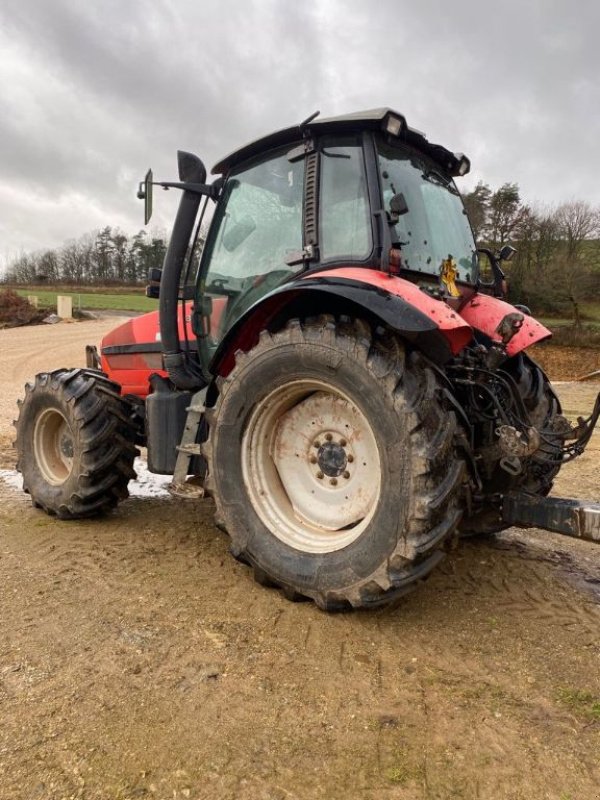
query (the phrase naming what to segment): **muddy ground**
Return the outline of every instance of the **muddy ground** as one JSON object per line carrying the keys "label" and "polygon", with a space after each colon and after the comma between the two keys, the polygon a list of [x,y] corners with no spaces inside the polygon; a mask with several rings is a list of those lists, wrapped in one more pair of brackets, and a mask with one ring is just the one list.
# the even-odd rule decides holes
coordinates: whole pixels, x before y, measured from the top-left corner
{"label": "muddy ground", "polygon": [[[600,797],[600,550],[588,544],[549,535],[511,531],[484,541],[465,541],[419,589],[390,609],[329,617],[310,604],[290,604],[276,592],[254,584],[248,571],[228,556],[226,537],[213,526],[211,501],[186,503],[169,499],[129,499],[108,519],[79,523],[59,522],[33,510],[27,498],[0,480],[0,797],[8,799],[218,798],[272,800],[315,798],[589,800]],[[115,321],[0,331],[0,431],[3,468],[12,467],[10,421],[23,381],[39,369],[81,363],[84,343],[96,341]],[[596,435],[586,455],[562,471],[555,493],[599,499],[600,437]],[[597,384],[558,386],[570,414],[589,410]]]}

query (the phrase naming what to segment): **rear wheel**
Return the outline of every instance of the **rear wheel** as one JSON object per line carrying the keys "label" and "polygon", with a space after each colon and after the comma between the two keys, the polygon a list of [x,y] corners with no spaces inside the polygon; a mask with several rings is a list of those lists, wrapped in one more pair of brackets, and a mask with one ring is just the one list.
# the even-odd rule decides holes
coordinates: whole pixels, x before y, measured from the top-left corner
{"label": "rear wheel", "polygon": [[134,476],[133,463],[137,451],[134,444],[137,432],[133,407],[119,395],[119,387],[98,371],[86,369],[61,370],[37,375],[33,384],[27,384],[17,423],[17,469],[22,473],[24,490],[30,494],[34,505],[61,518],[83,518],[103,513],[128,496],[127,483]]}
{"label": "rear wheel", "polygon": [[375,605],[390,601],[427,575],[442,557],[441,546],[455,530],[461,515],[458,499],[464,466],[454,453],[455,419],[443,406],[435,374],[418,354],[406,356],[402,345],[392,337],[374,336],[366,323],[321,319],[302,323],[295,320],[277,334],[262,333],[258,344],[248,354],[237,353],[235,367],[225,380],[220,380],[215,405],[207,411],[209,439],[204,448],[210,470],[205,486],[215,496],[217,521],[230,534],[233,554],[253,567],[256,580],[280,586],[290,598],[309,597],[326,610]]}

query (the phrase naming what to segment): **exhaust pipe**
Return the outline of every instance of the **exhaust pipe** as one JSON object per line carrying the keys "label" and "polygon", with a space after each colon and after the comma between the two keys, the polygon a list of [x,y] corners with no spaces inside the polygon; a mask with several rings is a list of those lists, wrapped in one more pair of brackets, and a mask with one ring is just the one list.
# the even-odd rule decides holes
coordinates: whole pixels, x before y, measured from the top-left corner
{"label": "exhaust pipe", "polygon": [[[159,299],[159,317],[164,366],[171,380],[178,389],[186,390],[199,389],[206,385],[206,381],[200,370],[180,348],[177,314],[181,276],[202,195],[209,192],[198,192],[198,186],[204,184],[206,179],[206,167],[196,155],[178,150],[178,168],[181,184],[177,186],[183,190],[167,251],[164,258]],[[187,190],[185,184],[192,184]]]}

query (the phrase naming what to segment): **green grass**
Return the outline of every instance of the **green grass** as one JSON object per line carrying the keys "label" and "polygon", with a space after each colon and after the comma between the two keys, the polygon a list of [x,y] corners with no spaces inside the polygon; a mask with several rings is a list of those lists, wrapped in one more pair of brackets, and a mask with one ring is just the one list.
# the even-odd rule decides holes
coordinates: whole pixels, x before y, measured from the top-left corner
{"label": "green grass", "polygon": [[82,293],[67,291],[54,291],[31,289],[17,289],[17,293],[23,296],[33,295],[38,297],[39,307],[56,307],[56,299],[58,294],[73,297],[73,309],[76,310],[80,308],[90,310],[121,310],[147,312],[158,309],[158,302],[145,297],[141,292],[135,294],[83,292]]}
{"label": "green grass", "polygon": [[[600,328],[600,303],[596,302],[581,303],[581,312],[583,321],[586,326],[592,328]],[[539,315],[534,313],[534,317],[545,325],[550,328],[573,326],[573,321],[572,317],[562,316],[558,315],[552,316],[545,316],[543,312]]]}
{"label": "green grass", "polygon": [[558,699],[566,706],[576,713],[594,722],[600,722],[600,697],[596,696],[592,693],[585,690],[563,687],[558,691]]}

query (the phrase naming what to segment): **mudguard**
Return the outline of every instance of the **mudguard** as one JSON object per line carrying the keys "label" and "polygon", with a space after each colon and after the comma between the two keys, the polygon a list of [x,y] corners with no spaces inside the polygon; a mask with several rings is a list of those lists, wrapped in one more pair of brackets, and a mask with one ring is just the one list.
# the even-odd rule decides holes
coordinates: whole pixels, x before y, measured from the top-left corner
{"label": "mudguard", "polygon": [[[496,330],[501,321],[507,314],[518,312],[517,308],[502,300],[485,294],[476,294],[465,304],[460,309],[460,316],[473,328],[483,333],[496,342],[500,342],[501,338]],[[507,345],[508,356],[514,356],[528,347],[551,336],[551,331],[529,315],[525,315],[522,327]]]}
{"label": "mudguard", "polygon": [[438,364],[442,364],[462,350],[472,340],[472,329],[461,317],[442,301],[434,299],[406,280],[367,268],[338,268],[310,274],[294,282],[282,285],[257,302],[239,318],[221,342],[210,364],[212,374],[227,375],[232,368],[236,349],[247,351],[255,345],[261,330],[274,320],[283,322],[285,318],[301,314],[316,314],[336,311],[348,313],[349,306],[356,314],[362,312],[369,318],[375,317],[401,335]]}

